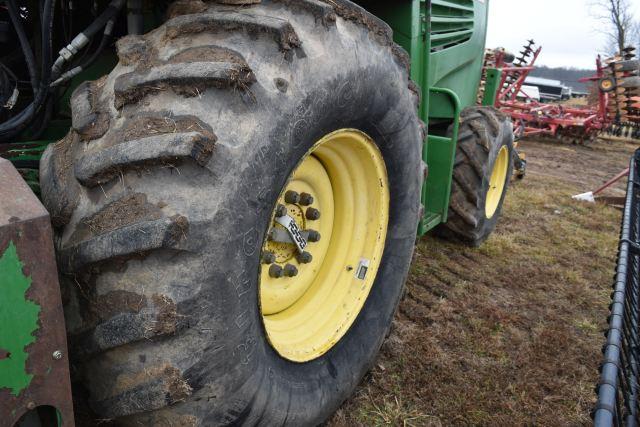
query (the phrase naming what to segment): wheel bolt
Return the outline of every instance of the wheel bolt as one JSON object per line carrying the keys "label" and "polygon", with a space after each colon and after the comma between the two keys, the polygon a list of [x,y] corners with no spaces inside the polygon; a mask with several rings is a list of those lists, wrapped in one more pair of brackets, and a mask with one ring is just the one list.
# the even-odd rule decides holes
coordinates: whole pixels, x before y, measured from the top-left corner
{"label": "wheel bolt", "polygon": [[309,195],[311,194],[305,193],[304,192],[300,194],[300,204],[304,206],[308,206],[312,204],[313,204],[314,200],[313,196]]}
{"label": "wheel bolt", "polygon": [[264,252],[262,255],[262,262],[265,264],[272,264],[276,261],[276,257],[274,253],[270,252]]}
{"label": "wheel bolt", "polygon": [[305,215],[307,219],[312,220],[318,220],[320,217],[320,211],[314,208],[308,208],[306,211]]}
{"label": "wheel bolt", "polygon": [[288,211],[285,205],[279,204],[276,209],[276,213],[275,211],[276,217],[281,217],[287,215]]}
{"label": "wheel bolt", "polygon": [[297,192],[293,191],[287,191],[285,194],[285,202],[291,204],[296,204],[300,202],[300,196]]}
{"label": "wheel bolt", "polygon": [[297,276],[298,272],[298,270],[294,265],[290,264],[286,264],[284,268],[284,275],[288,277],[293,277]]}
{"label": "wheel bolt", "polygon": [[281,266],[280,266],[276,264],[272,264],[269,269],[269,273],[270,277],[275,278],[280,278],[283,276],[284,272]]}
{"label": "wheel bolt", "polygon": [[321,236],[319,232],[314,230],[308,230],[308,235],[307,240],[310,242],[316,242],[320,241]]}
{"label": "wheel bolt", "polygon": [[296,257],[299,263],[304,264],[312,263],[313,257],[310,253],[305,251],[297,255]]}

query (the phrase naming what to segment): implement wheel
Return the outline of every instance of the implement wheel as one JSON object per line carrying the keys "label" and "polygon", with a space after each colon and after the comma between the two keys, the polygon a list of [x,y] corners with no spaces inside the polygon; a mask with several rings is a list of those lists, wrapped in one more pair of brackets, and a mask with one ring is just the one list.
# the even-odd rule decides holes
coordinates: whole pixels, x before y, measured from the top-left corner
{"label": "implement wheel", "polygon": [[349,396],[373,362],[388,331],[407,276],[415,242],[420,206],[422,137],[415,96],[410,87],[406,57],[392,41],[390,28],[349,1],[264,1],[252,6],[217,5],[195,1],[176,3],[170,10],[171,20],[145,36],[129,36],[118,41],[119,64],[108,77],[81,86],[73,95],[73,131],[43,156],[41,180],[44,199],[58,229],[58,254],[65,284],[67,325],[76,368],[89,394],[89,403],[100,419],[115,419],[118,425],[295,425],[319,425]]}
{"label": "implement wheel", "polygon": [[437,229],[440,234],[473,246],[480,246],[495,229],[502,207],[513,171],[514,148],[512,124],[508,117],[492,107],[469,107],[462,112],[454,169],[448,222],[442,225]]}
{"label": "implement wheel", "polygon": [[608,93],[614,90],[616,86],[615,84],[615,80],[614,79],[610,77],[606,77],[599,80],[598,85],[599,89],[603,92]]}

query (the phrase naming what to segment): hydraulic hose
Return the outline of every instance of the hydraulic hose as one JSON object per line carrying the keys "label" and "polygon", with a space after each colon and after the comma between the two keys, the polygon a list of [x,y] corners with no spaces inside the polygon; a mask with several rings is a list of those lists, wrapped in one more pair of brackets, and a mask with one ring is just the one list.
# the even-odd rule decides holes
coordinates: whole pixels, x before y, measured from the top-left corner
{"label": "hydraulic hose", "polygon": [[4,2],[7,7],[11,21],[17,34],[19,41],[29,73],[32,87],[34,94],[37,90],[38,84],[35,58],[28,39],[21,22],[17,6],[14,0],[5,0]]}
{"label": "hydraulic hose", "polygon": [[111,22],[124,6],[126,0],[112,0],[108,7],[83,31],[76,36],[68,45],[60,50],[60,55],[54,63],[52,72],[54,79],[57,79],[61,73],[65,63],[69,62],[78,52],[88,44],[90,39],[100,30]]}
{"label": "hydraulic hose", "polygon": [[[105,10],[82,32],[75,37],[70,44],[62,49],[58,58],[52,66],[52,42],[53,20],[55,5],[55,0],[45,0],[41,18],[42,27],[42,66],[41,79],[36,83],[37,90],[34,100],[20,113],[0,125],[0,142],[6,142],[20,133],[31,121],[40,110],[46,101],[51,87],[51,79],[56,79],[55,85],[65,81],[82,71],[83,67],[77,67],[65,74],[64,78],[57,79],[59,76],[65,63],[73,58],[79,50],[86,46],[92,36],[105,27],[104,34],[97,51],[104,49],[113,29],[115,18],[125,4],[125,0],[113,0]],[[15,0],[5,0],[6,4],[16,12],[16,24],[20,25]],[[25,34],[28,50],[25,54],[26,58],[30,52],[32,59],[33,54]],[[83,63],[84,68],[98,56],[94,53],[88,62]],[[24,36],[24,30],[16,25],[16,32],[21,29]]]}
{"label": "hydraulic hose", "polygon": [[107,22],[99,46],[93,53],[90,58],[83,62],[79,65],[61,75],[60,77],[51,83],[51,88],[56,87],[68,81],[89,67],[101,54],[111,38],[111,37],[115,23],[115,17]]}
{"label": "hydraulic hose", "polygon": [[[55,0],[45,0],[41,22],[43,23],[42,34],[42,67],[41,76],[35,98],[22,112],[0,125],[0,142],[4,142],[18,134],[24,129],[38,112],[46,100],[48,94],[51,76],[52,48],[52,37]],[[8,5],[16,6],[13,0],[6,0]]]}

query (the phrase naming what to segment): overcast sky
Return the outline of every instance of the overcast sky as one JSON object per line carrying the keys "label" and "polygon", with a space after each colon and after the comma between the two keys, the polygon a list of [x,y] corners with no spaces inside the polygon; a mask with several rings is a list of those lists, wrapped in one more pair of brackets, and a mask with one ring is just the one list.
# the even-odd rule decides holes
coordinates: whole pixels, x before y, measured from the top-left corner
{"label": "overcast sky", "polygon": [[[572,66],[578,68],[595,69],[595,57],[606,45],[606,37],[597,30],[603,25],[593,18],[589,6],[590,0],[490,0],[489,24],[487,44],[488,48],[504,47],[513,53],[517,53],[526,40],[533,38],[543,49],[537,64],[556,67],[561,66]],[[636,20],[640,20],[640,0],[630,0]]]}

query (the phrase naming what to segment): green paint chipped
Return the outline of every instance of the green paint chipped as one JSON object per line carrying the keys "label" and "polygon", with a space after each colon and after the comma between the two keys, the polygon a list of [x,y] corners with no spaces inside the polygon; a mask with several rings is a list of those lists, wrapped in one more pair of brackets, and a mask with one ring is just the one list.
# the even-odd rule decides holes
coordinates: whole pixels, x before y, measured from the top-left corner
{"label": "green paint chipped", "polygon": [[0,389],[8,388],[14,396],[18,396],[31,382],[33,375],[26,372],[26,363],[28,356],[25,348],[36,340],[32,333],[38,329],[38,318],[41,307],[31,301],[27,300],[25,294],[32,282],[30,277],[26,277],[23,273],[23,265],[18,256],[15,244],[11,242],[0,258],[0,324],[2,328],[0,332],[0,349],[9,353],[8,357],[0,360]]}

